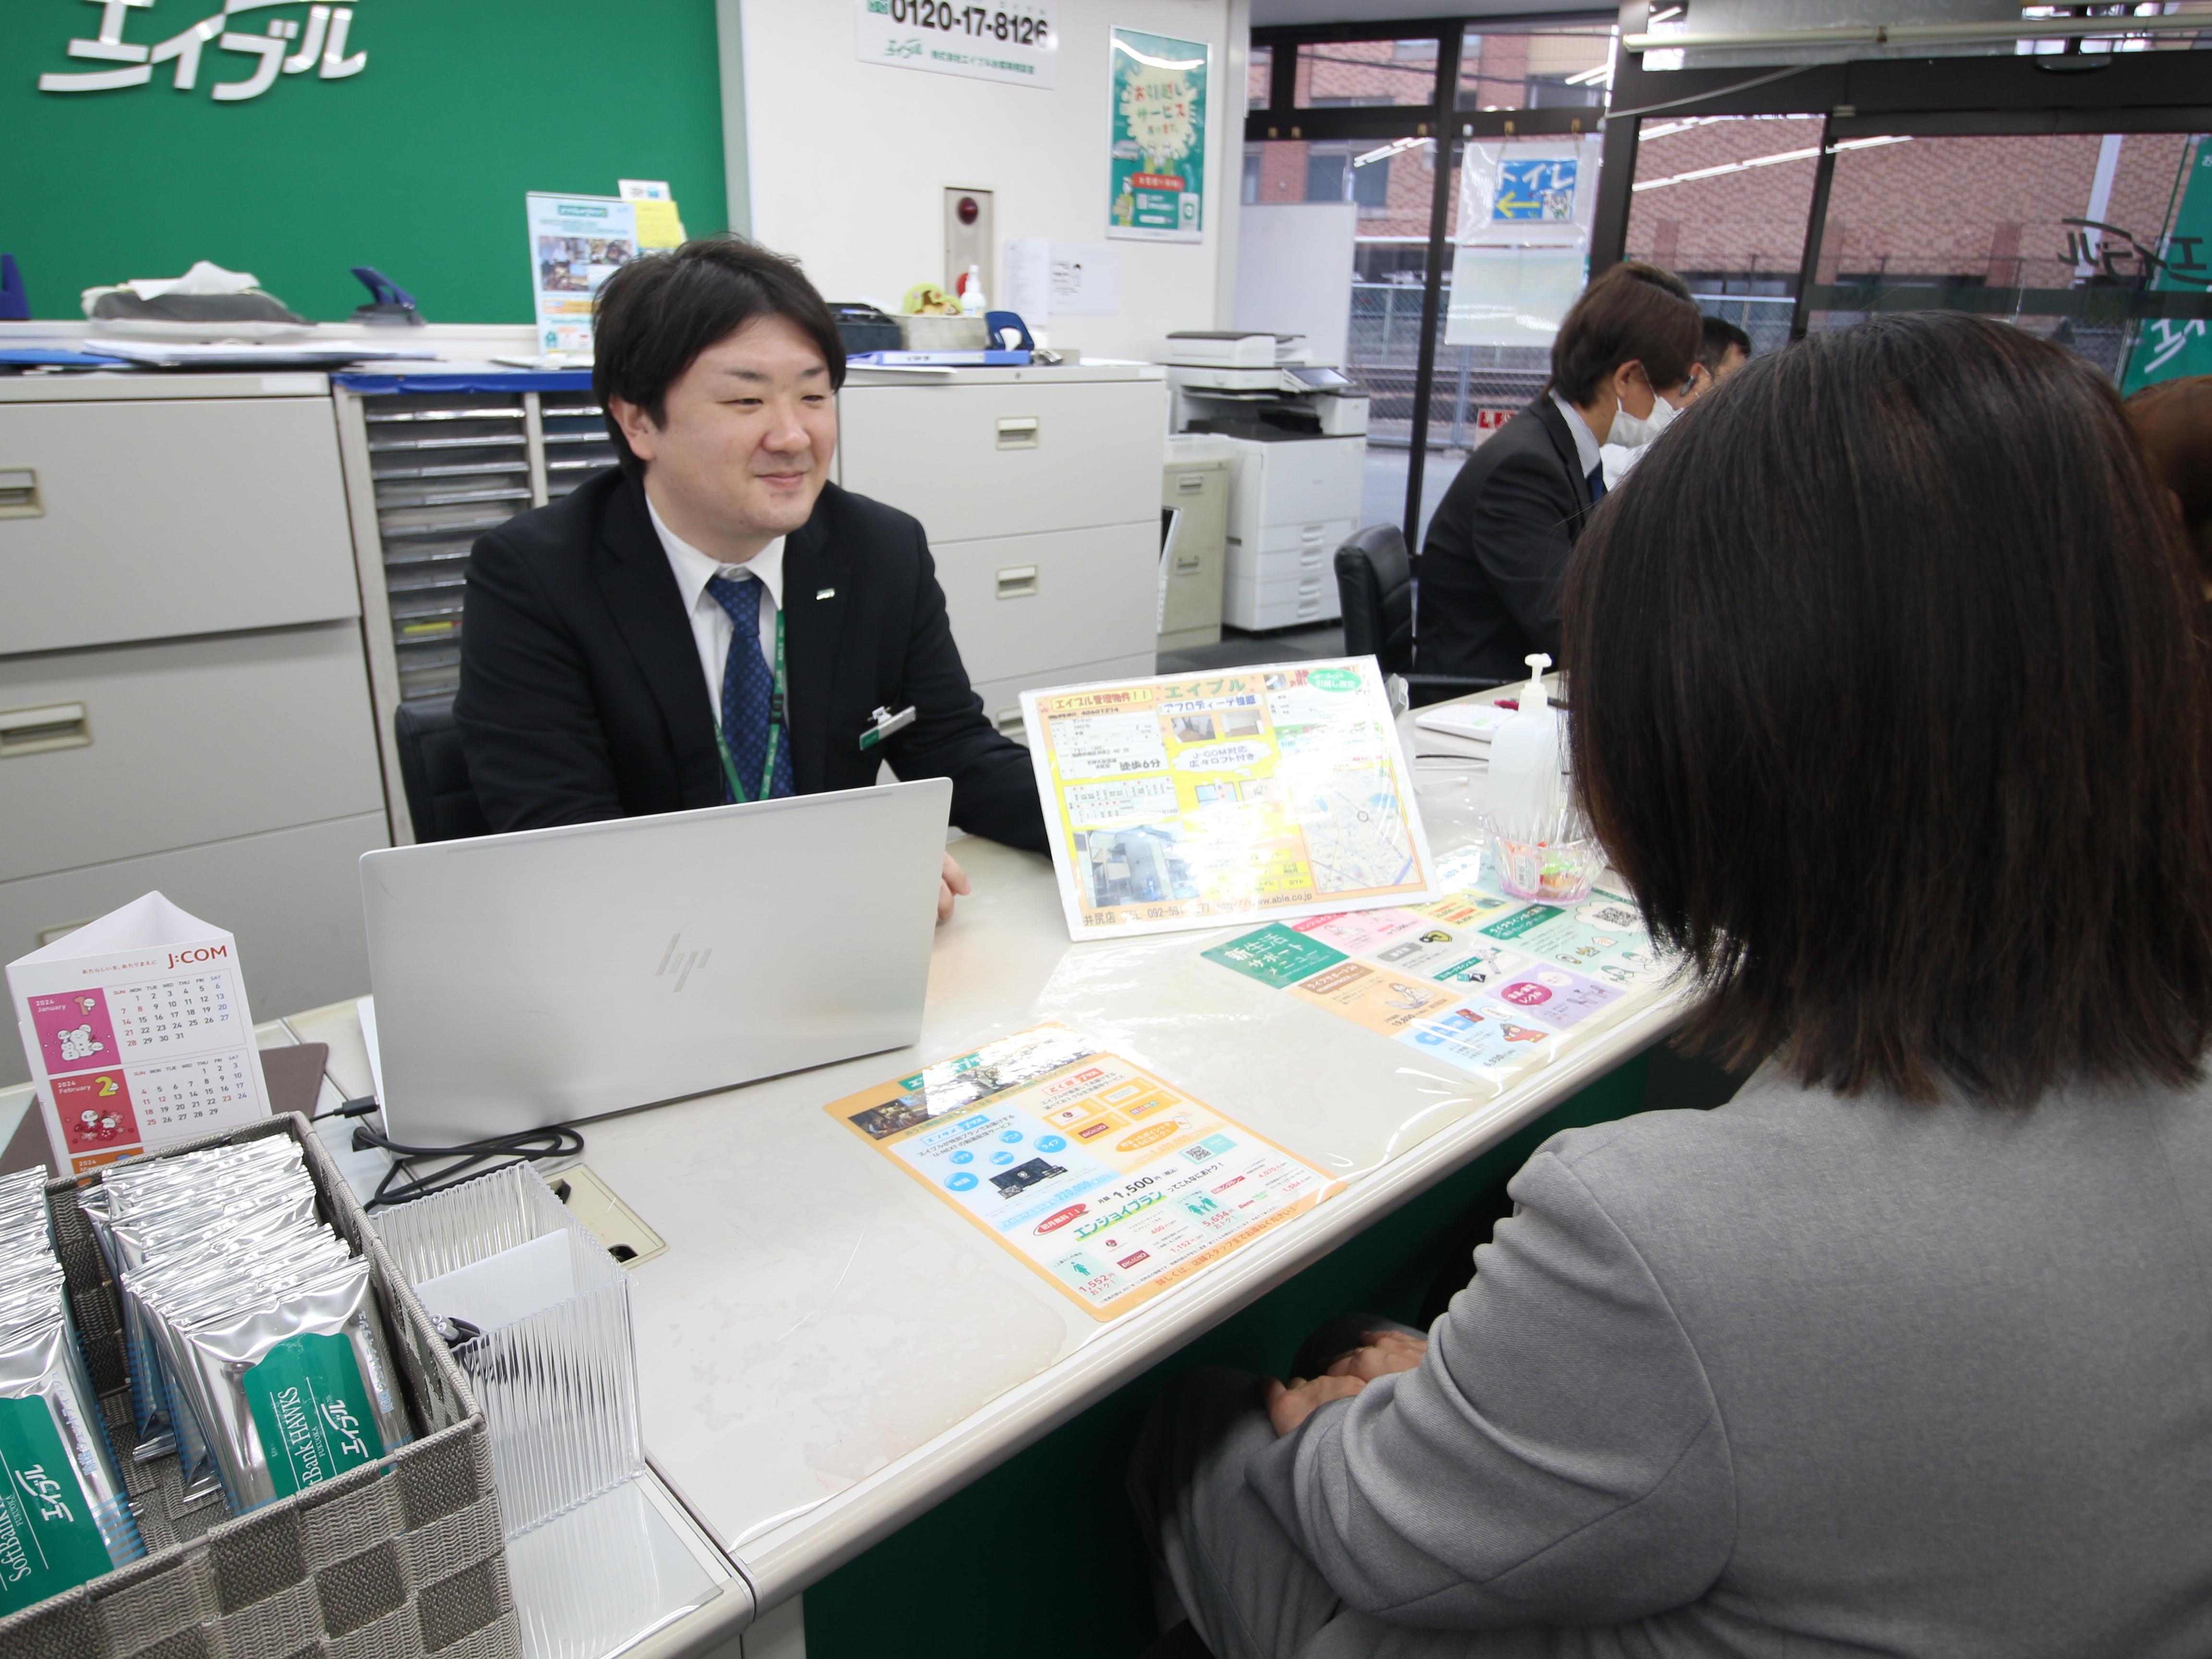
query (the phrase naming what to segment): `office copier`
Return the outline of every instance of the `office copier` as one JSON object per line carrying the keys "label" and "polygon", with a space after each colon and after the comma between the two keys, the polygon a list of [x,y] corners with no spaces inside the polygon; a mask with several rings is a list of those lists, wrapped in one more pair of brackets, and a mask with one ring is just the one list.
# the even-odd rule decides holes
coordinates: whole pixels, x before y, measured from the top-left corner
{"label": "office copier", "polygon": [[1189,331],[1169,334],[1163,359],[1170,392],[1170,431],[1212,433],[1230,440],[1233,453],[1223,602],[1223,620],[1243,629],[1261,630],[1334,620],[1340,613],[1334,571],[1334,551],[1359,526],[1369,398],[1339,368],[1310,363],[1303,337],[1241,331]]}

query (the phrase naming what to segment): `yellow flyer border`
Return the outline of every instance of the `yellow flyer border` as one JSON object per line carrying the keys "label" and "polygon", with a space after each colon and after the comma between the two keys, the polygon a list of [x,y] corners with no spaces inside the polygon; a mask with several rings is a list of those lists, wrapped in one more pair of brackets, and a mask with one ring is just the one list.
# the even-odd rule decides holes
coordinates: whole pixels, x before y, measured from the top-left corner
{"label": "yellow flyer border", "polygon": [[[1110,1322],[1253,1241],[1279,1224],[1308,1212],[1344,1190],[1346,1180],[1330,1177],[1288,1149],[1135,1061],[1101,1048],[1005,1092],[1012,1096],[1036,1089],[1076,1068],[1107,1059],[1127,1066],[1155,1085],[1188,1099],[1231,1128],[1322,1176],[1327,1183],[1320,1191],[1300,1197],[1293,1204],[1203,1249],[1149,1283],[1103,1307],[1091,1303],[967,1209],[944,1198],[934,1182],[910,1164],[890,1155],[892,1146],[934,1125],[935,1120],[917,1125],[890,1139],[878,1140],[851,1121],[853,1113],[884,1102],[873,1098],[884,1089],[896,1089],[895,1079],[826,1103],[823,1109],[874,1152],[930,1193],[936,1202],[951,1211],[1100,1323]],[[1049,1024],[1028,1030],[1069,1029]],[[975,1109],[988,1109],[988,1099],[975,1103]]]}
{"label": "yellow flyer border", "polygon": [[1079,693],[1176,685],[1211,676],[1183,673],[1123,678],[1024,690],[1019,695],[1026,740],[1041,799],[1047,806],[1048,842],[1066,925],[1072,942],[1160,933],[1265,925],[1269,921],[1430,902],[1440,896],[1440,878],[1421,815],[1413,775],[1383,687],[1378,662],[1371,655],[1248,665],[1219,671],[1219,676],[1250,677],[1285,670],[1349,668],[1361,674],[1361,696],[1369,698],[1389,737],[1389,763],[1422,882],[1418,887],[1350,890],[1303,902],[1261,907],[1233,915],[1090,926],[1084,921],[1068,842],[1073,833],[1054,771],[1052,751],[1045,743],[1039,702]]}

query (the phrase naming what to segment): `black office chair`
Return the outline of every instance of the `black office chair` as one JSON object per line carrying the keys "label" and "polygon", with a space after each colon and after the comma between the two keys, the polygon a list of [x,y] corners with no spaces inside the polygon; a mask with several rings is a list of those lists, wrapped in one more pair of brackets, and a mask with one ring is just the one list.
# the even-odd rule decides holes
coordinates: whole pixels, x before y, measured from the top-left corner
{"label": "black office chair", "polygon": [[489,826],[471,785],[461,738],[453,719],[452,697],[401,703],[395,717],[395,732],[402,781],[416,842],[425,842],[473,837],[490,833]]}
{"label": "black office chair", "polygon": [[1340,545],[1334,557],[1347,656],[1374,655],[1386,674],[1398,674],[1407,681],[1410,702],[1417,707],[1476,691],[1492,690],[1509,683],[1498,679],[1414,672],[1414,582],[1410,557],[1402,532],[1396,525],[1382,524],[1363,528]]}

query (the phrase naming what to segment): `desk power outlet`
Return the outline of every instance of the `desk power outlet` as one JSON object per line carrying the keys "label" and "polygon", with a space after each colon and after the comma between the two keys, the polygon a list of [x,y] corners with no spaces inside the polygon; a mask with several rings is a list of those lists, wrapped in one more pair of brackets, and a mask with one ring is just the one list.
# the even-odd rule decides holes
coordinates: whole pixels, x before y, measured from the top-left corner
{"label": "desk power outlet", "polygon": [[630,1267],[666,1252],[668,1244],[587,1167],[577,1164],[544,1178],[553,1193],[617,1261]]}

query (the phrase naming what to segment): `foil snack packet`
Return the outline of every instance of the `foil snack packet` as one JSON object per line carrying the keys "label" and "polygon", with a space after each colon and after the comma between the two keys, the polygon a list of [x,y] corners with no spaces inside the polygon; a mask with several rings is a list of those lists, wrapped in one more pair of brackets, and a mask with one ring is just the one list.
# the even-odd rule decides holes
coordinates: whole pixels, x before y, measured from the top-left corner
{"label": "foil snack packet", "polygon": [[205,1437],[232,1511],[241,1514],[375,1460],[411,1438],[404,1409],[395,1391],[388,1341],[373,1296],[366,1259],[319,1260],[297,1278],[273,1277],[266,1273],[143,1292],[178,1395]]}
{"label": "foil snack packet", "polygon": [[67,1309],[61,1270],[49,1255],[52,1271],[39,1283],[17,1276],[0,1302],[0,1617],[33,1604],[143,1556],[144,1552]]}

